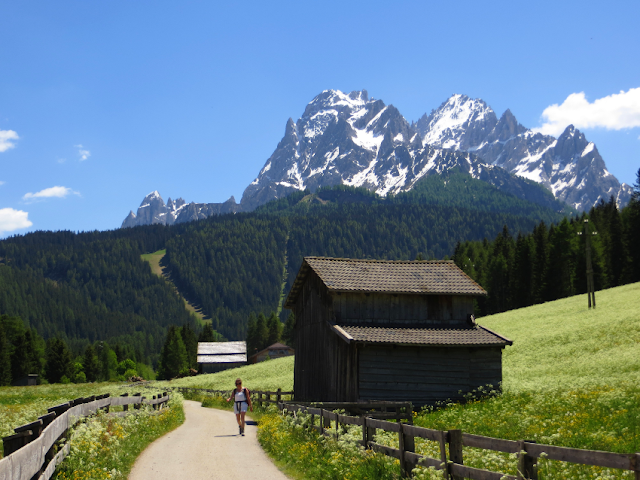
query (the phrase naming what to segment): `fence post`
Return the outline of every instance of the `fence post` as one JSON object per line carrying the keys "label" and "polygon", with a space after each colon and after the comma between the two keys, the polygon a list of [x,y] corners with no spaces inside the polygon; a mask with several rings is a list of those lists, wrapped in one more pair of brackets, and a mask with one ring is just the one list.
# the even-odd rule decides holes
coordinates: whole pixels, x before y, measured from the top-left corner
{"label": "fence post", "polygon": [[447,441],[447,432],[443,431],[440,431],[440,437],[439,441],[440,451],[440,458],[443,465],[443,476],[444,480],[449,480],[449,475],[447,459],[446,445]]}
{"label": "fence post", "polygon": [[635,480],[640,480],[640,453],[635,453],[637,454],[632,455],[631,461],[631,465],[635,474]]}
{"label": "fence post", "polygon": [[[398,450],[400,450],[400,472],[403,478],[407,478],[407,477],[411,476],[411,472],[407,472],[407,462],[404,457],[404,433],[402,423],[398,423],[400,426],[400,430],[398,430]],[[398,421],[401,419],[397,419]]]}
{"label": "fence post", "polygon": [[[125,404],[124,406],[123,404],[123,411],[128,411],[128,409],[129,405]],[[127,397],[130,395],[127,393],[125,393],[120,396],[122,397]]]}
{"label": "fence post", "polygon": [[366,431],[366,439],[367,443],[366,448],[370,448],[368,444],[374,441],[374,437],[376,434],[376,428],[367,426],[367,422],[369,418],[365,416],[364,420],[365,420],[364,424]]}
{"label": "fence post", "polygon": [[[525,446],[525,442],[520,440],[518,450],[519,448],[518,457],[518,478],[522,479],[531,480],[537,480],[537,465],[536,458],[530,456],[526,453]],[[535,443],[536,442],[530,441],[525,441],[531,443]]]}
{"label": "fence post", "polygon": [[279,388],[277,390],[277,402],[280,403],[282,399],[282,390],[283,389]]}
{"label": "fence post", "polygon": [[[140,409],[142,404],[141,403],[138,403],[134,404],[134,409],[138,410],[139,409]],[[139,392],[132,395],[135,396],[140,397],[141,395],[141,393]],[[140,399],[142,400],[145,398],[143,397]]]}
{"label": "fence post", "polygon": [[261,392],[257,392],[258,400],[258,406],[261,407],[262,407],[262,394]]}
{"label": "fence post", "polygon": [[322,409],[320,409],[320,434],[324,436],[324,410]]}
{"label": "fence post", "polygon": [[[461,465],[463,465],[463,454],[462,431],[460,430],[448,430],[449,456],[449,460],[454,463]],[[455,480],[463,480],[463,478],[459,476],[455,475],[450,476]]]}

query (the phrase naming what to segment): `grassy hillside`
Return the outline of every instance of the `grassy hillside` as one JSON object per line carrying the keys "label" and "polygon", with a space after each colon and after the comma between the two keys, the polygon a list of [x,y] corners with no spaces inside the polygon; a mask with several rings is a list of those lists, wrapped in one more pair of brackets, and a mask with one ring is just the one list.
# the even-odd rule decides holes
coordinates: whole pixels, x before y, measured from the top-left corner
{"label": "grassy hillside", "polygon": [[596,293],[597,308],[588,310],[586,295],[581,295],[477,319],[479,323],[513,340],[514,344],[503,351],[503,386],[506,391],[516,392],[579,388],[591,386],[609,386],[616,387],[622,383],[640,384],[640,282],[602,291]]}
{"label": "grassy hillside", "polygon": [[293,391],[293,377],[294,357],[291,356],[236,368],[213,374],[208,374],[162,382],[158,382],[159,387],[164,384],[174,387],[181,387],[202,388],[231,391],[234,387],[235,379],[239,377],[243,379],[243,385],[251,390],[257,390],[274,391],[280,388],[284,391]]}

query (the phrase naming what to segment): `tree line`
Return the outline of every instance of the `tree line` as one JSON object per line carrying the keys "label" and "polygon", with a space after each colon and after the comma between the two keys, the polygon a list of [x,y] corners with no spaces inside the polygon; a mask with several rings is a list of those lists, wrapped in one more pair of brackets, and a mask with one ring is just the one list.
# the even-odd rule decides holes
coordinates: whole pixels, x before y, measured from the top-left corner
{"label": "tree line", "polygon": [[612,197],[608,202],[601,201],[589,211],[549,226],[544,222],[540,222],[531,233],[518,233],[515,239],[507,226],[491,241],[464,241],[456,246],[453,259],[460,268],[487,290],[488,296],[477,301],[477,314],[484,315],[501,312],[587,292],[585,243],[587,239],[583,232],[586,221],[589,225],[590,237],[595,290],[603,289],[640,281],[640,250],[637,243],[640,238],[640,169],[631,202],[620,211]]}
{"label": "tree line", "polygon": [[25,327],[22,318],[0,314],[0,387],[26,381],[28,375],[37,375],[37,383],[82,383],[100,381],[111,381],[124,380],[138,376],[147,379],[154,379],[155,375],[152,368],[144,363],[135,361],[135,353],[131,347],[116,345],[112,348],[108,343],[100,341],[86,346],[83,353],[74,355],[64,340],[58,337],[51,337],[45,341],[34,329]]}
{"label": "tree line", "polygon": [[[367,190],[342,186],[294,194],[260,207],[251,213],[214,216],[195,222],[170,226],[153,225],[103,232],[35,232],[0,240],[0,314],[20,317],[26,328],[47,340],[59,338],[77,357],[100,342],[129,349],[131,361],[164,369],[162,355],[171,325],[188,325],[197,337],[202,332],[198,321],[185,310],[183,301],[169,282],[154,275],[140,255],[167,248],[163,262],[180,292],[211,318],[214,339],[250,340],[250,352],[265,346],[264,339],[275,337],[254,333],[251,314],[257,323],[263,315],[266,326],[274,311],[282,325],[289,314],[281,308],[305,255],[387,259],[443,258],[454,253],[457,260],[466,256],[475,260],[466,267],[477,279],[493,291],[491,301],[504,307],[517,304],[521,295],[509,292],[500,297],[498,284],[514,272],[517,240],[509,240],[510,232],[524,232],[525,237],[535,229],[552,244],[568,226],[561,222],[567,207],[547,208],[501,192],[467,175],[452,174],[447,177],[426,177],[410,192],[383,199]],[[481,239],[498,237],[504,238],[502,261],[489,265],[492,253]],[[549,282],[545,280],[545,287],[535,286],[537,298],[546,298]],[[581,287],[575,271],[570,289]],[[189,368],[180,360],[178,373]],[[604,258],[597,268],[608,268]],[[171,350],[181,350],[176,339]],[[553,256],[563,248],[558,243]],[[623,224],[626,213],[620,212]]]}

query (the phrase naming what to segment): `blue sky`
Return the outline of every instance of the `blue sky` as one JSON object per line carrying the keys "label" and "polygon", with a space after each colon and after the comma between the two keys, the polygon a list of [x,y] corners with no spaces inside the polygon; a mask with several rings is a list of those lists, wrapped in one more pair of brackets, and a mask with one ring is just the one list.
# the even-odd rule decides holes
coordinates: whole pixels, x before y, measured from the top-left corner
{"label": "blue sky", "polygon": [[417,1],[375,2],[216,2],[110,1],[18,2],[1,0],[0,9],[0,237],[36,230],[101,230],[117,228],[148,192],[158,190],[163,196],[201,202],[221,202],[234,195],[238,202],[282,137],[288,117],[297,119],[313,97],[325,89],[354,90],[367,89],[370,95],[396,107],[410,122],[431,111],[456,92],[485,100],[499,115],[508,107],[524,126],[558,130],[563,122],[579,120],[588,139],[595,142],[608,167],[621,182],[633,183],[640,164],[640,28],[640,2],[513,2],[437,2]]}

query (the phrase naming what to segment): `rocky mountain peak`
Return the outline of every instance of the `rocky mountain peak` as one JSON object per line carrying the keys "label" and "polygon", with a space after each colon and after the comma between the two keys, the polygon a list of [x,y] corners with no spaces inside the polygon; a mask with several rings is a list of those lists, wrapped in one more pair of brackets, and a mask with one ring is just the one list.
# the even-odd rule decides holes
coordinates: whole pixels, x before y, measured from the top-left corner
{"label": "rocky mountain peak", "polygon": [[466,95],[454,94],[429,115],[421,118],[416,125],[423,138],[423,143],[444,148],[451,148],[459,150],[466,150],[478,144],[478,140],[492,131],[498,121],[494,111],[481,99],[472,99]]}

